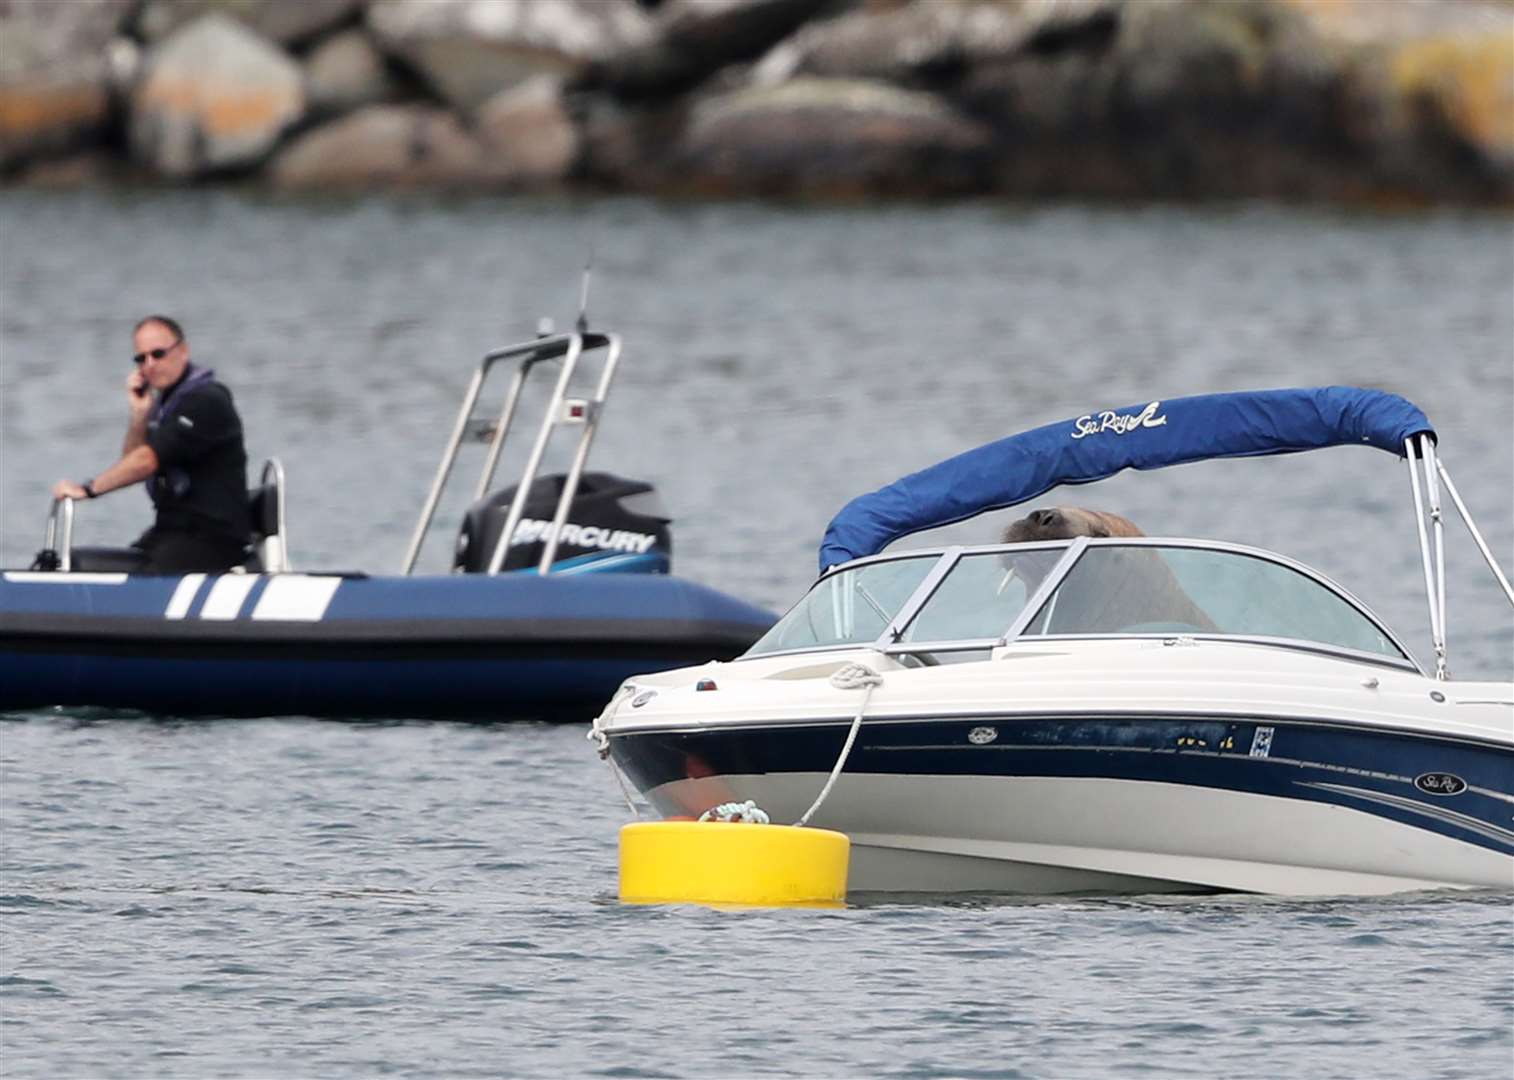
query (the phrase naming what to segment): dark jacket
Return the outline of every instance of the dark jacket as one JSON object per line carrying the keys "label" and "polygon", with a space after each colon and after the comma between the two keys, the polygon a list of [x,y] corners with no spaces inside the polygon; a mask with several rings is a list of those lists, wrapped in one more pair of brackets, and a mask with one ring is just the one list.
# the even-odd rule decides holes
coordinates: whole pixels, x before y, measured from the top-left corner
{"label": "dark jacket", "polygon": [[214,372],[189,364],[182,378],[164,393],[149,415],[145,440],[159,458],[159,469],[146,484],[157,511],[154,529],[188,532],[247,543],[252,539],[246,480],[246,457],[242,427],[229,390],[214,379]]}

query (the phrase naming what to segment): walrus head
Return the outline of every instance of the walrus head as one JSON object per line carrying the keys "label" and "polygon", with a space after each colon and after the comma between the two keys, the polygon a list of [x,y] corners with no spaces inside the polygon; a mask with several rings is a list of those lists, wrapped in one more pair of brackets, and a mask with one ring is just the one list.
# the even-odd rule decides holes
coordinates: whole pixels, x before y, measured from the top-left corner
{"label": "walrus head", "polygon": [[1068,539],[1079,536],[1098,537],[1126,536],[1137,537],[1145,535],[1134,523],[1119,515],[1076,507],[1054,507],[1035,510],[1009,525],[1002,536],[1001,542],[1008,543]]}

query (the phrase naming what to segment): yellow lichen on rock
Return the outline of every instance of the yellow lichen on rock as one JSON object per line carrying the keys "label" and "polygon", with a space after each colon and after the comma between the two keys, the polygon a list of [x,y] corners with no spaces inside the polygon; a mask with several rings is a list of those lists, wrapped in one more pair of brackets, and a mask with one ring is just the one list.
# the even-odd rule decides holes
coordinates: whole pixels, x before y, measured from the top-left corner
{"label": "yellow lichen on rock", "polygon": [[200,114],[202,123],[207,132],[216,136],[233,136],[263,128],[274,123],[284,110],[284,97],[272,94],[211,97],[202,103]]}
{"label": "yellow lichen on rock", "polygon": [[1514,33],[1504,32],[1476,36],[1447,36],[1406,43],[1391,57],[1392,85],[1407,99],[1432,98],[1456,134],[1490,154],[1514,155]]}
{"label": "yellow lichen on rock", "polygon": [[70,125],[81,125],[97,122],[105,116],[108,105],[107,95],[102,86],[78,83],[64,86],[51,87],[28,84],[0,88],[0,140],[22,140],[41,130]]}

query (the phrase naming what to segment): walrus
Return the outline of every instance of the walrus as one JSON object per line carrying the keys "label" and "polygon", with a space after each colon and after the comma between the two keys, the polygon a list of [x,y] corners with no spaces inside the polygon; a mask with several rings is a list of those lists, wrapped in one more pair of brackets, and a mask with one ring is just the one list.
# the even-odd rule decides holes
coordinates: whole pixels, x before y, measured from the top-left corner
{"label": "walrus", "polygon": [[1008,543],[1061,539],[1070,539],[1077,536],[1102,537],[1140,537],[1145,535],[1135,524],[1122,516],[1107,512],[1074,507],[1057,507],[1034,510],[1025,517],[1012,523],[1005,529],[1001,542]]}
{"label": "walrus", "polygon": [[[1187,596],[1159,550],[1145,547],[1121,547],[1088,553],[1071,572],[1029,632],[1066,634],[1126,632],[1179,628],[1205,632],[1219,631],[1211,619]],[[1088,537],[1142,537],[1146,534],[1126,517],[1103,511],[1061,506],[1036,510],[1006,527],[1001,542],[1015,543]],[[1038,582],[1026,582],[1032,590]]]}

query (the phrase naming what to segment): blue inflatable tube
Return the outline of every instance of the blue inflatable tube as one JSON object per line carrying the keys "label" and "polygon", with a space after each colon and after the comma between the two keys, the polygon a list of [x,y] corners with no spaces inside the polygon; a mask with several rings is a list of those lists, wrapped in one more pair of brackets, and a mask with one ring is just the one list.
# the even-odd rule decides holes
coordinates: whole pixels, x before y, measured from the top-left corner
{"label": "blue inflatable tube", "polygon": [[8,571],[0,575],[0,711],[56,706],[97,706],[170,715],[367,717],[590,720],[624,679],[636,674],[732,657],[742,652],[774,622],[773,614],[704,586],[670,576],[625,574],[390,577],[299,573],[159,576]]}

